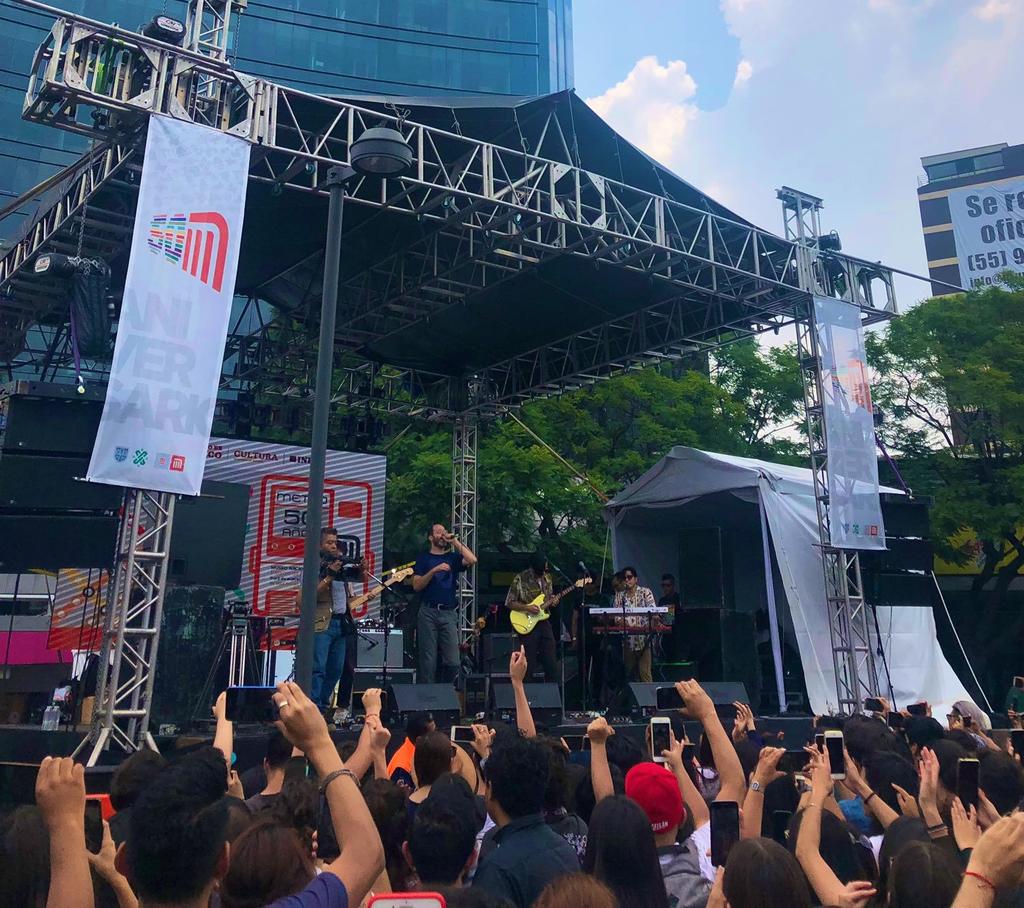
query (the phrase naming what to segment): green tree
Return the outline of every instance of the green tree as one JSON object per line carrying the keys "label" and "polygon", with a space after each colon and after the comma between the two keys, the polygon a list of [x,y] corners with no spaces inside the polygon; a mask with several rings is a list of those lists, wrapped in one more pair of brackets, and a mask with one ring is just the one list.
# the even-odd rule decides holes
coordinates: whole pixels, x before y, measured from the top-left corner
{"label": "green tree", "polygon": [[994,580],[987,608],[977,614],[981,625],[995,621],[1011,582],[1024,565],[1024,379],[1024,277],[1005,274],[1004,286],[927,300],[892,323],[869,343],[869,357],[880,378],[875,387],[875,401],[887,416],[880,435],[901,461],[900,469],[915,493],[933,496],[932,534],[937,553],[947,561],[963,565],[976,558],[979,543],[985,561],[972,582],[975,595]]}

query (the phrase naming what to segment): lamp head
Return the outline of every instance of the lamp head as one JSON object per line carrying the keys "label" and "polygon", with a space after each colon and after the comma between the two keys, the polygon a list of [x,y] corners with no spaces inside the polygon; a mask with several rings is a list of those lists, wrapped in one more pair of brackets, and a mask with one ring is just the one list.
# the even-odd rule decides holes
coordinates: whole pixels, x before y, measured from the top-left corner
{"label": "lamp head", "polygon": [[352,168],[361,174],[382,177],[397,177],[403,175],[411,168],[413,156],[412,150],[400,132],[392,128],[380,126],[367,129],[359,138],[352,143],[350,151],[350,161]]}

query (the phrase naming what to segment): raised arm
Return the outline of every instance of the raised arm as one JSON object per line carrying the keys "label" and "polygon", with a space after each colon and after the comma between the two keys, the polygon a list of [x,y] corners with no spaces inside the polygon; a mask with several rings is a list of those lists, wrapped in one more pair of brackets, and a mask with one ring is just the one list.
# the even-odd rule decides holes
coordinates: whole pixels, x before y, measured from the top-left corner
{"label": "raised arm", "polygon": [[463,566],[468,568],[476,564],[478,559],[474,552],[453,534],[448,534],[448,540],[452,547],[461,555]]}
{"label": "raised arm", "polygon": [[517,727],[526,738],[536,738],[536,729],[531,710],[526,694],[524,685],[528,667],[524,646],[511,654],[509,670],[515,699]]}
{"label": "raised arm", "polygon": [[663,752],[667,764],[675,776],[685,803],[693,820],[695,829],[702,827],[710,821],[710,813],[707,805],[703,797],[697,789],[683,762],[683,750],[686,740],[678,741],[670,730],[670,750]]}
{"label": "raised arm", "polygon": [[764,802],[764,789],[779,775],[778,764],[785,750],[781,748],[764,747],[760,752],[757,766],[753,774],[753,783],[747,791],[742,810],[742,838],[761,837]]}
{"label": "raised arm", "polygon": [[700,721],[709,742],[721,783],[721,789],[715,800],[732,801],[743,804],[746,789],[746,785],[741,764],[737,752],[719,718],[712,700],[695,680],[676,682],[675,687],[684,703],[687,714]]}
{"label": "raised arm", "polygon": [[222,691],[218,696],[212,708],[216,723],[215,736],[213,746],[223,754],[226,762],[226,772],[230,773],[233,750],[233,723],[226,719],[226,692]]}
{"label": "raised arm", "polygon": [[607,797],[614,795],[614,790],[606,748],[607,739],[615,733],[613,729],[602,716],[591,722],[587,729],[587,735],[591,743],[591,778],[596,803]]}
{"label": "raised arm", "polygon": [[84,820],[85,802],[84,768],[68,757],[56,758],[44,757],[37,776],[35,793],[37,805],[42,813],[49,835],[50,851],[50,880],[46,908],[94,908],[93,889],[85,840]]}
{"label": "raised arm", "polygon": [[349,904],[359,905],[384,868],[384,852],[379,835],[361,792],[354,772],[344,765],[329,735],[326,724],[316,705],[292,681],[278,684],[274,699],[278,706],[280,717],[277,726],[293,744],[301,748],[316,770],[330,810],[333,826],[339,843],[343,843],[341,855],[335,860],[324,868],[339,877],[347,890]]}
{"label": "raised arm", "polygon": [[871,789],[861,771],[847,753],[844,750],[846,770],[846,785],[854,794],[862,799],[866,811],[875,817],[884,830],[900,816]]}
{"label": "raised arm", "polygon": [[[363,693],[362,699],[366,720],[357,743],[356,749],[345,765],[355,776],[357,780],[362,780],[366,773],[374,763],[374,735],[383,727],[380,721],[381,705],[381,689],[371,688]],[[386,775],[386,763],[384,769]]]}

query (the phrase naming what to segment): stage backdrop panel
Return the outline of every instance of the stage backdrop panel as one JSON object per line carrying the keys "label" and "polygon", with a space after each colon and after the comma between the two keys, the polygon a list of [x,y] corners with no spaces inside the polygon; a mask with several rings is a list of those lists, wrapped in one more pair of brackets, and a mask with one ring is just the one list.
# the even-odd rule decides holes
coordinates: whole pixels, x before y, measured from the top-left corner
{"label": "stage backdrop panel", "polygon": [[[265,442],[211,438],[207,451],[205,475],[207,479],[248,485],[250,492],[240,589],[256,615],[284,619],[284,628],[275,631],[274,640],[292,644],[296,631],[303,559],[310,448]],[[384,456],[328,450],[327,454],[323,506],[324,524],[357,538],[371,573],[379,575],[381,569],[386,463]],[[353,611],[356,619],[375,616],[378,599]],[[357,583],[357,594],[367,588]]]}
{"label": "stage backdrop panel", "polygon": [[829,533],[833,546],[849,549],[886,549],[879,493],[876,441],[860,310],[856,306],[834,299],[814,297],[818,349],[821,360],[824,423],[828,442]]}
{"label": "stage backdrop panel", "polygon": [[200,493],[222,364],[240,246],[249,164],[249,143],[209,128],[160,116],[150,117],[131,249],[107,394],[86,478],[93,482],[193,495]]}

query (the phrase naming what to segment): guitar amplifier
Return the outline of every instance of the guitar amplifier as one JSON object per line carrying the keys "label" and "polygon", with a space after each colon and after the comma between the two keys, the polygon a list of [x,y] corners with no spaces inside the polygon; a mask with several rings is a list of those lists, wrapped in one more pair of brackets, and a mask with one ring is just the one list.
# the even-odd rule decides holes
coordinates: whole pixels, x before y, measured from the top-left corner
{"label": "guitar amplifier", "polygon": [[[381,668],[384,663],[384,635],[383,631],[372,629],[365,630],[357,627],[357,668]],[[401,669],[403,665],[403,632],[400,628],[389,632],[387,647],[387,658],[390,676],[393,669]]]}

